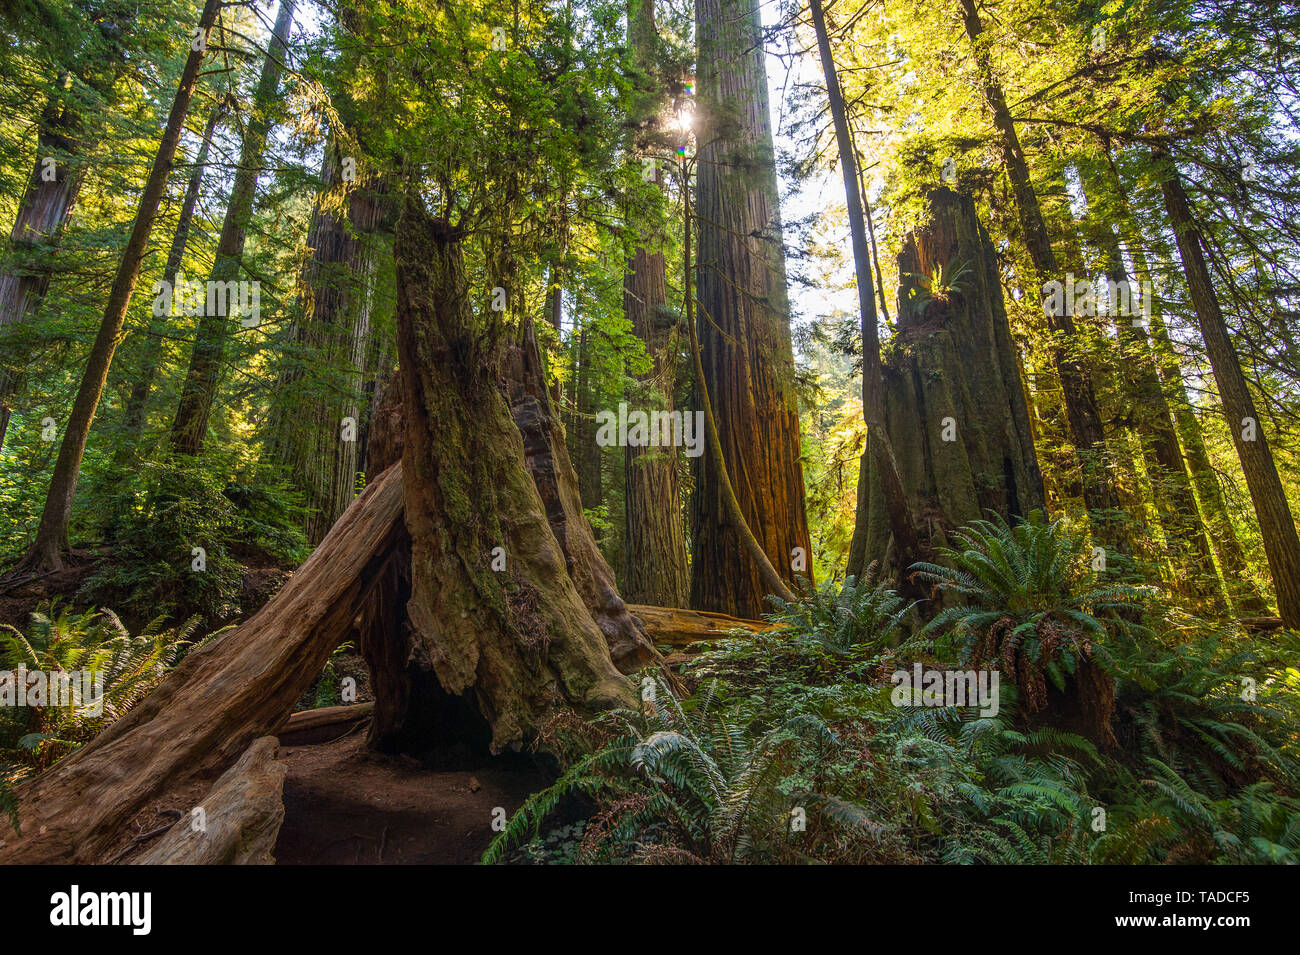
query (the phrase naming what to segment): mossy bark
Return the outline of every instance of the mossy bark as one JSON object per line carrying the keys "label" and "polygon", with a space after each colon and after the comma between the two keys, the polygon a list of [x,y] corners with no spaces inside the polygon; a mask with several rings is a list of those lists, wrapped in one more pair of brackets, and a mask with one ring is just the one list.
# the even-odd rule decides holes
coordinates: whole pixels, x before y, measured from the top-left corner
{"label": "mossy bark", "polygon": [[599,549],[579,495],[577,476],[564,444],[563,429],[551,403],[542,354],[532,319],[525,318],[507,354],[505,373],[508,400],[524,446],[526,466],[544,506],[548,523],[564,554],[567,571],[583,603],[604,636],[613,662],[621,671],[629,672],[659,659],[640,622],[627,609],[613,573]]}
{"label": "mossy bark", "polygon": [[543,502],[527,468],[523,440],[501,388],[507,333],[496,319],[476,317],[469,302],[459,241],[445,222],[433,219],[410,198],[397,227],[395,250],[398,279],[399,380],[406,420],[403,460],[406,524],[411,536],[411,593],[406,612],[445,692],[455,695],[471,693],[490,727],[493,752],[533,741],[555,713],[568,707],[585,714],[634,701],[633,687],[612,664],[605,640],[569,576],[565,552],[553,533]]}
{"label": "mossy bark", "polygon": [[[883,363],[886,423],[924,548],[947,544],[952,528],[987,516],[991,510],[1011,520],[1045,505],[1042,478],[1034,448],[1017,353],[1006,317],[994,250],[969,197],[941,188],[930,193],[931,223],[906,237],[899,257],[900,295],[897,334],[886,350]],[[872,467],[860,487],[860,514],[868,529],[865,550],[848,572],[859,575],[871,561],[882,561],[886,572],[896,572],[888,508],[877,468]],[[931,275],[939,265],[951,270],[957,262],[968,270],[952,290],[930,297],[919,288],[918,277]]]}

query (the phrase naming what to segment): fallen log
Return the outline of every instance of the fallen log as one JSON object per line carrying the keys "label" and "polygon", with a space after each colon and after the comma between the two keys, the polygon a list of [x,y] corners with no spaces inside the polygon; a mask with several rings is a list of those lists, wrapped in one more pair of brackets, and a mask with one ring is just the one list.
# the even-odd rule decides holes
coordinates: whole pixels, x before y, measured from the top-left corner
{"label": "fallen log", "polygon": [[156,844],[127,861],[137,865],[272,865],[275,861],[273,852],[284,817],[283,786],[288,767],[276,760],[279,743],[275,737],[259,737],[232,767],[224,773],[195,809],[202,810],[201,816],[183,815]]}
{"label": "fallen log", "polygon": [[372,585],[402,529],[403,492],[401,466],[396,464],[367,487],[276,597],[230,635],[190,653],[153,693],[92,741],[45,773],[17,787],[22,836],[10,839],[0,853],[3,863],[100,863],[124,840],[126,823],[156,797],[220,774],[246,751],[255,738],[271,735],[285,723],[298,699],[318,677],[331,651],[348,635]]}
{"label": "fallen log", "polygon": [[714,640],[724,637],[729,630],[746,630],[752,633],[767,632],[784,629],[784,625],[765,621],[739,618],[719,613],[678,608],[668,608],[645,605],[627,604],[628,608],[634,616],[640,619],[653,642],[679,648],[703,641]]}
{"label": "fallen log", "polygon": [[375,705],[373,701],[365,702],[306,710],[293,713],[287,720],[277,735],[283,736],[296,732],[327,726],[359,721],[372,715]]}
{"label": "fallen log", "polygon": [[1264,616],[1256,617],[1241,617],[1238,621],[1245,629],[1253,631],[1271,631],[1282,627],[1282,621],[1280,617]]}

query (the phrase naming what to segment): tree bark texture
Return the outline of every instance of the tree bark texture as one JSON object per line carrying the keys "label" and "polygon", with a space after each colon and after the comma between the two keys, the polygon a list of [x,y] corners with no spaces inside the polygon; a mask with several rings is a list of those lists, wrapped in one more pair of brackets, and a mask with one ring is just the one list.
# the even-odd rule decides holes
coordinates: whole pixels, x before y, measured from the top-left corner
{"label": "tree bark texture", "polygon": [[[883,370],[887,429],[895,444],[913,518],[927,550],[948,543],[950,530],[994,511],[1010,521],[1046,505],[1014,343],[1004,307],[995,251],[969,197],[941,187],[930,193],[931,223],[906,237],[899,257],[900,287],[897,335],[887,351]],[[871,561],[880,561],[887,572],[896,559],[890,547],[891,527],[889,505],[874,468],[858,493],[866,505],[867,542],[864,555],[850,572],[860,574]],[[918,287],[918,277],[932,274],[935,265],[961,261],[969,270],[958,290],[938,299],[908,294]]]}
{"label": "tree bark texture", "polygon": [[[699,150],[696,212],[699,228],[698,280],[699,332],[704,379],[713,403],[723,456],[741,511],[766,555],[784,579],[794,581],[796,548],[801,549],[809,577],[812,553],[806,515],[797,400],[795,395],[784,252],[758,3],[753,0],[697,0],[698,75],[697,118]],[[696,486],[693,498],[693,560],[690,603],[696,608],[749,617],[760,616],[768,589],[728,515],[712,452],[707,449],[696,462]]]}

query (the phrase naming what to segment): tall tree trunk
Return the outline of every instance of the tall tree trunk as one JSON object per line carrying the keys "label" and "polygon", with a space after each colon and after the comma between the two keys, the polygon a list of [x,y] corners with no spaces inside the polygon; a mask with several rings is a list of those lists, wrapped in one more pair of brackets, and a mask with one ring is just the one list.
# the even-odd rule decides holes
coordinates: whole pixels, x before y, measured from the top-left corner
{"label": "tall tree trunk", "polygon": [[580,497],[584,508],[596,509],[603,501],[601,448],[596,441],[595,415],[598,410],[595,392],[597,385],[596,377],[592,370],[592,354],[596,346],[587,318],[583,320],[582,328],[577,334],[577,359],[575,376],[573,425],[568,434],[568,446],[574,459],[577,472]]}
{"label": "tall tree trunk", "polygon": [[[684,216],[683,241],[684,247],[685,321],[690,337],[690,350],[695,378],[696,395],[702,407],[705,425],[707,456],[701,459],[712,466],[711,475],[718,485],[718,493],[724,514],[745,553],[749,557],[766,593],[787,602],[794,601],[795,595],[775,567],[755,535],[738,499],[723,450],[715,413],[706,380],[694,306],[695,297],[691,279],[693,272],[691,240],[693,220],[689,192],[687,188],[683,193]],[[683,156],[682,167],[682,182],[688,182],[687,162]]]}
{"label": "tall tree trunk", "polygon": [[[1135,315],[1113,314],[1121,347],[1122,389],[1137,421],[1142,455],[1153,489],[1157,511],[1174,567],[1173,587],[1190,597],[1207,601],[1222,610],[1223,591],[1215,569],[1208,537],[1202,521],[1146,327]],[[1130,282],[1118,237],[1107,220],[1094,223],[1093,235],[1107,261],[1107,278],[1118,288],[1128,287]],[[1095,202],[1100,185],[1080,169],[1086,191]],[[1132,302],[1138,302],[1139,287],[1131,288]],[[1112,178],[1111,185],[1118,186],[1118,178]],[[1149,285],[1147,294],[1154,294]]]}
{"label": "tall tree trunk", "polygon": [[1166,395],[1171,397],[1172,411],[1180,440],[1202,512],[1209,527],[1210,537],[1223,579],[1233,605],[1240,616],[1262,616],[1268,612],[1268,605],[1253,582],[1246,557],[1230,515],[1219,476],[1209,457],[1200,421],[1188,398],[1180,364],[1157,302],[1153,303],[1152,336],[1159,360],[1159,371]]}
{"label": "tall tree trunk", "polygon": [[[626,448],[624,500],[626,528],[623,595],[635,602],[674,607],[684,606],[689,597],[689,572],[679,490],[677,449],[673,447],[643,447],[630,445]],[[635,333],[645,345],[653,364],[629,398],[669,414],[674,410],[678,357],[681,343],[676,316],[668,310],[665,258],[656,230],[643,218],[628,225],[643,238],[653,240],[633,250],[624,279],[624,312]],[[667,103],[667,91],[657,74],[654,53],[658,40],[654,0],[633,0],[629,3],[628,30],[632,61],[631,81],[639,94],[629,118],[630,122],[654,124]],[[658,245],[652,252],[645,245]]]}
{"label": "tall tree trunk", "polygon": [[[626,452],[625,505],[627,531],[626,566],[622,590],[628,601],[672,607],[684,606],[689,596],[689,573],[678,485],[677,448],[627,446]],[[667,294],[664,253],[637,248],[624,281],[624,309],[636,335],[646,344],[654,365],[643,378],[645,395],[652,400],[656,411],[673,412],[677,357],[680,345],[675,318],[666,310]]]}
{"label": "tall tree trunk", "polygon": [[725,466],[744,518],[768,559],[786,581],[798,572],[811,577],[812,557],[806,514],[797,401],[795,392],[784,252],[761,28],[757,0],[697,0],[699,157],[697,214],[699,225],[698,294],[702,381],[712,399],[723,461],[716,461],[710,445],[696,462],[696,486],[693,498],[692,607],[752,618],[763,613],[766,588],[758,562],[749,559],[739,526],[729,517],[721,468]]}
{"label": "tall tree trunk", "polygon": [[60,569],[83,452],[126,315],[173,162],[205,52],[207,39],[221,5],[221,0],[206,0],[197,28],[201,49],[190,50],[160,145],[140,200],[130,237],[122,255],[96,339],[93,344],[62,441],[35,540],[23,562],[24,569],[39,571]]}
{"label": "tall tree trunk", "polygon": [[1240,616],[1262,616],[1268,612],[1268,605],[1252,581],[1247,561],[1229,513],[1217,472],[1210,461],[1199,420],[1188,398],[1181,365],[1163,317],[1159,297],[1155,292],[1155,276],[1149,260],[1142,231],[1135,223],[1131,206],[1116,172],[1114,181],[1126,228],[1126,243],[1138,278],[1147,282],[1152,294],[1151,335],[1157,368],[1166,400],[1170,407],[1177,433],[1224,584],[1234,608]]}
{"label": "tall tree trunk", "polygon": [[[294,12],[295,0],[281,0],[279,10],[245,127],[239,166],[236,171],[209,280],[209,288],[238,281],[245,241],[273,114],[277,106],[277,93]],[[174,451],[195,456],[202,450],[214,401],[221,382],[226,349],[232,333],[231,321],[226,309],[213,308],[208,305],[200,317],[188,368],[171,431],[171,441]]]}
{"label": "tall tree trunk", "polygon": [[[144,341],[142,361],[124,408],[123,442],[115,456],[115,464],[123,468],[137,452],[137,447],[144,428],[146,404],[154,386],[162,356],[162,336],[165,320],[163,316],[152,316]],[[168,287],[174,287],[182,265],[192,225],[193,215],[206,169],[213,135],[224,114],[224,103],[218,103],[210,113],[198,152],[191,169],[164,270],[164,281]]]}
{"label": "tall tree trunk", "polygon": [[1240,461],[1253,504],[1277,596],[1279,614],[1287,627],[1300,627],[1300,541],[1271,452],[1221,310],[1204,255],[1203,242],[1174,163],[1168,154],[1156,149],[1152,158],[1164,175],[1162,191],[1200,327],[1229,429]]}
{"label": "tall tree trunk", "polygon": [[[1099,536],[1111,546],[1122,546],[1122,535],[1113,518],[1119,499],[1106,469],[1104,432],[1086,360],[1077,353],[1077,337],[1073,317],[1063,309],[1045,309],[1052,338],[1052,359],[1061,382],[1068,425],[1082,471],[1084,500]],[[1004,165],[1011,183],[1021,232],[1040,285],[1062,280],[1017,131],[1001,86],[993,72],[983,35],[984,28],[973,0],[960,0],[964,26],[970,41],[983,86],[984,97],[1001,140]]]}
{"label": "tall tree trunk", "polygon": [[[364,375],[371,356],[371,306],[377,263],[374,234],[392,215],[388,184],[383,177],[368,176],[346,198],[346,213],[336,213],[318,202],[308,234],[310,257],[303,274],[302,315],[289,327],[286,362],[277,384],[270,437],[275,459],[289,467],[291,481],[305,493],[308,507],[307,537],[315,545],[353,501],[360,464],[362,420],[369,408],[363,403]],[[325,191],[337,186],[341,168],[340,158],[331,144],[323,161],[322,180]]]}
{"label": "tall tree trunk", "polygon": [[860,464],[858,509],[846,573],[860,577],[869,561],[884,554],[867,555],[868,486],[874,469],[888,513],[898,571],[899,590],[912,592],[906,570],[923,555],[890,437],[885,426],[884,385],[869,245],[857,163],[821,1],[809,1],[838,149],[846,199],[859,301],[862,348],[862,408],[867,431],[867,448]]}
{"label": "tall tree trunk", "polygon": [[21,202],[10,234],[10,259],[0,271],[0,449],[4,443],[12,412],[11,401],[20,387],[30,350],[16,341],[48,289],[52,271],[45,249],[57,245],[68,221],[86,169],[79,159],[86,149],[79,139],[82,121],[72,105],[54,101],[44,109],[38,135],[38,148],[34,169]]}

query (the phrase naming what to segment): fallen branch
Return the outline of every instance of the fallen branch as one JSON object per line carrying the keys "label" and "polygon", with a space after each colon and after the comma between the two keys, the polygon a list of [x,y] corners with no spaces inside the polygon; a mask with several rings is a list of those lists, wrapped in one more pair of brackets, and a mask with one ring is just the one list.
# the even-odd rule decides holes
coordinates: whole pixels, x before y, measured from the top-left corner
{"label": "fallen branch", "polygon": [[745,630],[755,633],[783,629],[784,625],[764,621],[733,617],[725,614],[679,608],[668,608],[643,605],[629,604],[628,609],[641,620],[652,640],[658,644],[664,644],[677,648],[702,641],[718,639],[725,636],[728,630]]}
{"label": "fallen branch", "polygon": [[343,723],[354,722],[367,718],[373,713],[375,705],[373,701],[314,709],[295,712],[288,719],[277,735],[283,737],[290,734]]}

